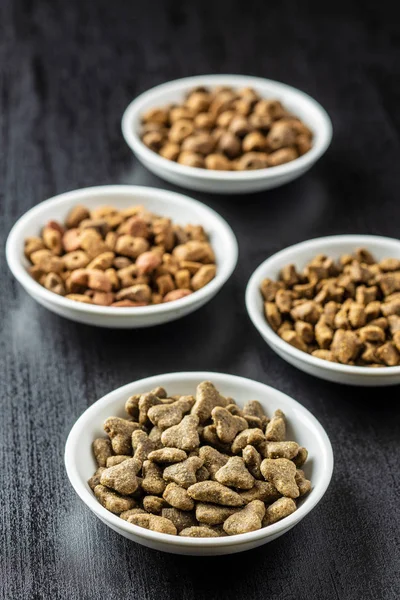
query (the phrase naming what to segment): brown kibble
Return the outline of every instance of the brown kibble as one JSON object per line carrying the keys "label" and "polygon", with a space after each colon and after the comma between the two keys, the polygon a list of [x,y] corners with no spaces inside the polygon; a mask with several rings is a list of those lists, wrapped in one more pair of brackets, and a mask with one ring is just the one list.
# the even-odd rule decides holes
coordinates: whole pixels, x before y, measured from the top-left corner
{"label": "brown kibble", "polygon": [[176,161],[178,157],[180,152],[180,148],[179,144],[171,142],[168,142],[162,146],[159,152],[160,155],[165,158],[172,161]]}
{"label": "brown kibble", "polygon": [[211,416],[216,427],[216,432],[220,440],[225,443],[231,443],[238,433],[248,428],[247,420],[242,417],[233,415],[223,407],[214,407],[211,413]]}
{"label": "brown kibble", "polygon": [[283,441],[281,442],[271,442],[268,444],[268,448],[267,452],[268,458],[274,459],[275,458],[280,458],[293,459],[297,454],[299,450],[299,446],[296,442],[288,441]]}
{"label": "brown kibble", "polygon": [[166,486],[166,483],[163,478],[162,469],[158,465],[153,462],[149,460],[145,460],[142,467],[142,476],[143,474],[142,486],[143,490],[148,494],[153,495],[160,495],[163,493]]}
{"label": "brown kibble", "polygon": [[181,420],[179,424],[168,428],[161,434],[161,440],[164,446],[178,448],[188,452],[197,448],[200,444],[199,434],[198,433],[197,428],[199,424],[199,420],[197,416],[193,415],[187,415]]}
{"label": "brown kibble", "polygon": [[132,446],[134,453],[134,458],[142,465],[152,451],[156,450],[156,445],[153,441],[149,439],[148,434],[141,430],[136,430],[132,433],[131,440]]}
{"label": "brown kibble", "polygon": [[[173,482],[186,489],[195,484],[197,480],[196,475],[196,471],[203,465],[203,461],[200,457],[192,456],[181,462],[169,466],[165,468],[163,475],[164,480],[168,482]],[[209,482],[201,482],[205,484]]]}
{"label": "brown kibble", "polygon": [[194,506],[194,501],[188,494],[187,490],[173,482],[172,482],[167,485],[163,494],[163,498],[173,507],[184,511],[188,511],[193,510]]}
{"label": "brown kibble", "polygon": [[294,347],[305,352],[307,352],[307,346],[302,339],[298,336],[296,332],[292,330],[286,330],[284,331],[283,331],[281,336],[284,341],[285,341]]}
{"label": "brown kibble", "polygon": [[57,273],[48,273],[44,278],[44,284],[43,282],[44,287],[50,291],[59,295],[65,295],[65,288],[63,280]]}
{"label": "brown kibble", "polygon": [[202,266],[192,278],[191,283],[192,288],[195,292],[200,289],[206,285],[215,277],[216,273],[216,265],[212,264]]}
{"label": "brown kibble", "polygon": [[237,456],[229,458],[226,464],[219,469],[215,474],[215,480],[221,484],[240,489],[251,489],[254,484],[254,478],[247,469],[245,464],[242,458]]}
{"label": "brown kibble", "polygon": [[245,464],[248,470],[255,479],[261,479],[261,474],[260,467],[262,459],[258,451],[251,445],[247,445],[242,452],[242,456]]}
{"label": "brown kibble", "polygon": [[[314,329],[311,324],[304,321],[295,321],[295,332],[298,338],[306,345],[311,343],[314,339]],[[315,331],[316,334],[318,322]]]}
{"label": "brown kibble", "polygon": [[192,294],[193,293],[191,290],[185,289],[178,289],[169,292],[164,296],[163,301],[164,302],[169,302],[177,300],[179,300]]}
{"label": "brown kibble", "polygon": [[123,496],[111,491],[106,487],[100,484],[94,488],[94,493],[96,497],[102,506],[111,512],[118,514],[131,509],[136,506],[136,502],[132,497]]}
{"label": "brown kibble", "polygon": [[204,465],[207,469],[210,475],[210,478],[214,480],[216,472],[223,466],[227,463],[229,457],[221,453],[213,447],[209,446],[202,446],[199,451],[199,457],[204,461]]}
{"label": "brown kibble", "polygon": [[100,481],[101,475],[105,469],[105,467],[99,467],[91,478],[90,477],[87,483],[93,492],[95,488],[98,485],[100,485]]}
{"label": "brown kibble", "polygon": [[296,503],[290,498],[283,497],[279,499],[272,504],[266,508],[266,512],[263,521],[263,526],[270,525],[288,516],[293,513],[296,509]]}
{"label": "brown kibble", "polygon": [[391,342],[387,342],[381,346],[376,350],[376,354],[379,360],[386,364],[388,366],[395,366],[399,364],[400,355],[394,344]]}
{"label": "brown kibble", "polygon": [[292,147],[284,148],[275,151],[268,155],[268,166],[272,167],[281,165],[292,161],[298,158],[298,154],[296,150]]}
{"label": "brown kibble", "polygon": [[213,150],[215,145],[215,141],[212,136],[207,133],[198,133],[190,136],[186,137],[181,146],[182,151],[186,151],[202,155],[206,155],[210,154]]}
{"label": "brown kibble", "polygon": [[95,258],[86,266],[89,271],[90,269],[106,271],[108,269],[112,266],[115,256],[114,252],[105,252],[100,254]]}
{"label": "brown kibble", "polygon": [[226,506],[242,506],[244,503],[240,495],[229,488],[215,481],[205,481],[203,482],[195,483],[188,488],[188,492],[189,496],[198,501]]}
{"label": "brown kibble", "polygon": [[201,424],[211,417],[211,413],[214,407],[219,406],[225,407],[227,404],[227,400],[219,393],[211,382],[206,381],[199,384],[197,387],[195,404],[192,408],[191,413],[199,417],[199,423]]}
{"label": "brown kibble", "polygon": [[308,452],[306,448],[304,447],[299,447],[298,453],[296,455],[292,460],[298,468],[302,466],[306,461],[308,457]]}
{"label": "brown kibble", "polygon": [[291,461],[285,458],[271,459],[267,458],[262,461],[261,466],[261,472],[265,479],[273,484],[280,493],[284,496],[292,498],[297,498],[299,495],[299,490],[295,480],[296,470],[296,465]]}
{"label": "brown kibble", "polygon": [[282,318],[277,306],[274,302],[264,302],[264,310],[266,318],[269,324],[274,331],[277,331],[282,323]]}
{"label": "brown kibble", "polygon": [[266,440],[265,436],[261,429],[253,428],[248,428],[238,434],[232,443],[231,450],[233,454],[238,454],[248,445],[252,445],[256,447],[261,453],[265,446]]}
{"label": "brown kibble", "polygon": [[201,523],[209,525],[217,525],[221,524],[230,516],[235,513],[240,509],[233,507],[228,507],[211,504],[207,503],[199,502],[196,505],[196,519]]}
{"label": "brown kibble", "polygon": [[183,529],[179,534],[180,536],[187,537],[200,538],[215,537],[219,537],[219,534],[211,528],[204,526],[193,526],[188,528]]}
{"label": "brown kibble", "polygon": [[154,462],[162,464],[165,463],[176,463],[185,460],[187,456],[186,452],[180,449],[164,447],[165,448],[160,448],[149,453],[148,459]]}
{"label": "brown kibble", "polygon": [[252,152],[248,152],[242,155],[237,161],[237,170],[255,170],[269,167],[269,156],[264,152]]}
{"label": "brown kibble", "polygon": [[143,505],[146,512],[154,514],[159,515],[164,508],[168,507],[168,503],[162,498],[155,496],[148,495],[143,498]]}
{"label": "brown kibble", "polygon": [[85,268],[90,262],[90,258],[87,253],[82,250],[78,250],[76,251],[70,252],[64,255],[62,258],[63,263],[68,270],[72,270],[81,269]]}
{"label": "brown kibble", "polygon": [[265,301],[269,302],[273,302],[279,289],[281,289],[281,285],[280,282],[276,282],[266,278],[261,282],[260,289],[262,294]]}
{"label": "brown kibble", "polygon": [[141,527],[154,531],[171,535],[177,535],[177,530],[173,523],[168,519],[164,517],[159,516],[152,514],[140,513],[136,513],[131,515],[127,520],[128,522]]}
{"label": "brown kibble", "polygon": [[112,288],[111,282],[107,276],[103,271],[96,269],[87,270],[88,278],[88,287],[93,290],[98,291],[107,292],[111,292]]}
{"label": "brown kibble", "polygon": [[179,534],[183,530],[191,527],[196,526],[197,522],[193,512],[186,511],[182,511],[178,509],[174,508],[163,508],[161,512],[162,516],[170,520],[175,526]]}
{"label": "brown kibble", "polygon": [[312,356],[325,360],[327,360],[331,362],[337,362],[333,354],[330,350],[318,349],[311,352]]}
{"label": "brown kibble", "polygon": [[108,458],[113,455],[112,445],[110,440],[106,438],[98,438],[93,441],[92,446],[94,455],[97,463],[99,467],[106,467]]}
{"label": "brown kibble", "polygon": [[359,328],[364,326],[366,322],[366,315],[364,306],[355,302],[350,305],[348,318],[350,323],[353,328]]}
{"label": "brown kibble", "polygon": [[266,139],[268,146],[271,150],[277,150],[285,148],[287,149],[288,146],[292,146],[296,141],[296,133],[292,127],[291,124],[283,121],[278,121],[273,123]]}
{"label": "brown kibble", "polygon": [[193,396],[182,396],[176,401],[166,405],[156,405],[149,408],[148,413],[148,417],[152,423],[163,429],[167,429],[181,422],[185,413],[188,413],[195,403],[195,400]]}
{"label": "brown kibble", "polygon": [[147,251],[149,246],[148,242],[145,238],[139,237],[134,237],[128,234],[126,234],[119,237],[116,243],[115,250],[117,253],[130,258],[137,258],[141,254]]}
{"label": "brown kibble", "polygon": [[132,449],[131,438],[133,431],[140,428],[140,424],[117,417],[109,417],[104,424],[104,430],[108,435],[111,440],[112,447],[114,452],[119,455],[132,454]]}
{"label": "brown kibble", "polygon": [[307,480],[304,473],[301,469],[297,469],[295,477],[296,483],[299,489],[300,496],[302,496],[308,493],[311,489],[311,481]]}
{"label": "brown kibble", "polygon": [[75,205],[71,210],[67,216],[66,221],[66,225],[68,229],[70,229],[78,227],[80,223],[84,220],[89,218],[90,214],[86,207],[79,205]]}
{"label": "brown kibble", "polygon": [[105,469],[101,476],[100,483],[105,486],[114,490],[123,495],[130,495],[134,493],[138,487],[138,480],[136,476],[141,468],[141,463],[134,458],[130,458],[117,465]]}
{"label": "brown kibble", "polygon": [[286,421],[284,413],[280,410],[277,410],[268,424],[266,428],[265,435],[266,440],[276,442],[280,442],[285,440],[286,434]]}
{"label": "brown kibble", "polygon": [[90,304],[92,304],[92,300],[89,297],[82,294],[68,294],[64,297],[70,300]]}
{"label": "brown kibble", "polygon": [[278,499],[281,495],[273,484],[267,481],[263,481],[255,480],[254,485],[251,489],[245,491],[239,492],[242,499],[246,503],[252,502],[254,500],[260,500],[266,503],[270,503]]}
{"label": "brown kibble", "polygon": [[262,527],[262,523],[265,513],[265,504],[259,500],[255,500],[247,504],[242,510],[241,510],[227,518],[223,525],[224,531],[229,535],[236,535],[260,529]]}
{"label": "brown kibble", "polygon": [[106,464],[106,468],[115,466],[123,462],[128,459],[133,458],[129,455],[114,455],[107,458]]}
{"label": "brown kibble", "polygon": [[359,337],[362,342],[384,342],[386,336],[384,331],[379,327],[375,325],[367,325],[361,328],[358,332]]}
{"label": "brown kibble", "polygon": [[333,356],[341,363],[346,364],[356,359],[359,353],[361,346],[359,339],[355,332],[339,329],[334,333],[331,349]]}

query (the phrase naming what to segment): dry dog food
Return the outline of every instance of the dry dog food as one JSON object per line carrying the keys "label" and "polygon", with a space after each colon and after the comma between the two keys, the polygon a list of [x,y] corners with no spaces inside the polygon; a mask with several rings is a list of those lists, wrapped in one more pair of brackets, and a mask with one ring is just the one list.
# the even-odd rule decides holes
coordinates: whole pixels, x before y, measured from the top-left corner
{"label": "dry dog food", "polygon": [[181,104],[151,109],[142,115],[141,139],[145,145],[165,158],[187,166],[217,170],[251,170],[277,166],[291,161],[311,150],[313,133],[301,120],[291,113],[277,99],[263,99],[253,88],[234,89],[230,87],[218,87],[211,89],[201,87],[192,89]]}
{"label": "dry dog food", "polygon": [[264,302],[265,316],[270,326],[280,337],[293,346],[318,358],[349,365],[373,367],[395,366],[400,364],[400,259],[386,258],[378,262],[366,248],[359,248],[352,254],[343,254],[337,262],[323,254],[318,255],[299,273],[293,264],[287,265],[281,270],[278,281],[263,280],[260,287]]}
{"label": "dry dog food", "polygon": [[182,299],[208,284],[216,276],[215,256],[206,233],[201,225],[176,225],[168,218],[154,215],[141,206],[120,210],[110,206],[103,206],[90,210],[82,206],[75,206],[68,215],[64,224],[51,220],[43,228],[40,237],[30,237],[25,240],[25,255],[31,264],[28,270],[32,277],[47,289],[72,300],[97,305],[117,307],[139,307]]}
{"label": "dry dog food", "polygon": [[126,402],[126,418],[109,417],[103,425],[108,437],[93,440],[93,453],[99,468],[88,482],[97,499],[105,508],[131,523],[154,531],[175,535],[194,537],[214,537],[239,534],[257,530],[278,521],[296,510],[296,501],[310,491],[311,485],[301,468],[307,459],[307,450],[294,441],[286,440],[286,416],[278,409],[269,419],[258,400],[249,400],[242,410],[233,399],[222,396],[212,383],[205,381],[197,386],[196,396],[169,396],[164,388],[160,387],[147,393],[132,395]]}

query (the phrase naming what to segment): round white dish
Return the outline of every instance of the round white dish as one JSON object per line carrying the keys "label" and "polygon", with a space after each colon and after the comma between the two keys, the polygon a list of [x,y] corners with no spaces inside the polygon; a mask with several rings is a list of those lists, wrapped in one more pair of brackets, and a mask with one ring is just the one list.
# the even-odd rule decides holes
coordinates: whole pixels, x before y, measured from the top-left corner
{"label": "round white dish", "polygon": [[[122,133],[127,143],[139,160],[151,171],[160,177],[170,182],[193,190],[224,194],[238,194],[261,191],[277,187],[289,182],[303,175],[326,151],[332,139],[332,125],[329,116],[319,103],[302,91],[282,83],[258,77],[235,75],[204,75],[176,80],[159,85],[138,96],[125,110],[122,120]],[[292,162],[272,168],[241,172],[217,171],[190,167],[165,159],[145,146],[140,138],[141,115],[150,108],[166,106],[171,103],[182,101],[186,92],[196,86],[214,87],[219,85],[225,85],[239,88],[244,87],[253,87],[262,97],[279,99],[291,111],[308,125],[314,133],[313,147],[310,151]]]}
{"label": "round white dish", "polygon": [[[306,516],[322,498],[329,484],[333,469],[333,454],[328,436],[316,418],[298,402],[274,388],[252,380],[225,374],[209,372],[183,372],[154,376],[134,382],[117,389],[103,397],[86,410],[73,426],[67,440],[65,450],[65,461],[68,477],[77,494],[96,516],[118,533],[131,540],[157,550],[178,554],[195,555],[218,555],[235,553],[251,549],[271,541],[287,532]],[[254,532],[229,537],[196,539],[169,535],[150,531],[127,522],[102,507],[89,487],[87,481],[97,468],[91,447],[92,441],[103,434],[102,424],[111,415],[124,417],[124,403],[130,395],[146,391],[160,385],[164,386],[170,394],[194,394],[198,384],[205,380],[211,380],[223,395],[232,396],[241,406],[249,399],[258,399],[268,414],[280,407],[288,417],[288,439],[294,439],[309,450],[309,457],[304,467],[306,475],[312,481],[312,490],[300,503],[298,508],[292,515],[270,526]]]}
{"label": "round white dish", "polygon": [[[136,328],[157,325],[180,318],[198,309],[212,298],[221,288],[231,275],[236,265],[238,256],[238,246],[234,233],[227,223],[213,210],[200,202],[180,194],[154,188],[124,185],[112,185],[79,189],[56,196],[37,205],[22,216],[16,223],[9,234],[6,246],[6,255],[9,268],[15,277],[24,288],[37,302],[59,315],[75,321],[98,326],[116,328]],[[179,300],[152,306],[119,308],[97,306],[69,300],[46,289],[34,280],[27,271],[28,263],[23,252],[25,237],[37,235],[48,220],[54,219],[63,222],[71,208],[78,203],[91,208],[109,204],[121,209],[140,203],[154,213],[169,217],[176,223],[184,225],[190,223],[203,225],[210,237],[210,241],[215,252],[217,263],[217,273],[215,278],[203,288],[184,298]]]}
{"label": "round white dish", "polygon": [[352,253],[357,247],[366,247],[379,260],[385,257],[400,258],[400,240],[380,236],[358,235],[337,235],[309,240],[289,247],[273,255],[266,260],[255,270],[248,283],[246,291],[246,305],[248,313],[254,325],[267,343],[277,354],[292,365],[309,374],[338,383],[362,386],[383,386],[400,384],[400,366],[392,367],[372,368],[346,365],[327,361],[312,356],[295,348],[280,338],[269,325],[265,318],[263,310],[263,301],[259,287],[261,282],[264,278],[277,279],[281,268],[286,265],[292,263],[300,270],[316,255],[322,253],[335,259],[345,253]]}

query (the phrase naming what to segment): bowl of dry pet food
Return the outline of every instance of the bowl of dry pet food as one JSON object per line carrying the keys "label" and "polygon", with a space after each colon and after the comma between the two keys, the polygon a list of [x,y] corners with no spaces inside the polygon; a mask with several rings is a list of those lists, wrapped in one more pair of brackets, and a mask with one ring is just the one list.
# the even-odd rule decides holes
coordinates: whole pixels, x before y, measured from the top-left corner
{"label": "bowl of dry pet food", "polygon": [[327,434],[313,415],[295,400],[273,388],[251,380],[231,375],[206,372],[188,372],[159,375],[126,385],[108,394],[89,407],[75,423],[66,442],[65,461],[68,477],[77,494],[93,513],[116,532],[133,541],[154,549],[177,554],[198,555],[219,555],[245,551],[269,542],[289,531],[309,513],[321,499],[329,484],[333,469],[333,453]]}
{"label": "bowl of dry pet food", "polygon": [[400,241],[386,237],[359,235],[339,235],[310,240],[287,248],[270,257],[259,266],[250,278],[246,292],[246,305],[251,320],[269,346],[289,363],[310,374],[339,383],[366,386],[380,386],[400,384]]}
{"label": "bowl of dry pet food", "polygon": [[192,312],[206,303],[220,290],[235,268],[238,254],[237,242],[229,225],[215,212],[204,204],[182,195],[153,188],[117,185],[80,189],[57,196],[38,204],[19,219],[9,234],[6,247],[6,254],[9,267],[16,279],[35,300],[50,310],[62,316],[79,322],[106,327],[131,328],[151,326],[174,320]]}
{"label": "bowl of dry pet food", "polygon": [[122,118],[122,130],[125,140],[139,160],[151,171],[160,177],[177,185],[200,191],[230,194],[248,193],[274,188],[297,178],[306,172],[324,154],[330,143],[332,135],[331,121],[325,110],[311,97],[299,90],[279,82],[256,77],[233,75],[206,75],[180,79],[157,86],[137,97],[127,108]]}

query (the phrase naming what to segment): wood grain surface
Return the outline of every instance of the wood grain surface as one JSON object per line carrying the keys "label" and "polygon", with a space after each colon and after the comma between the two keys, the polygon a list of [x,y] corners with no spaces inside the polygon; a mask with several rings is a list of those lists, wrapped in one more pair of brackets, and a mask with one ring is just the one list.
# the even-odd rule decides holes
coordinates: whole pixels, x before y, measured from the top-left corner
{"label": "wood grain surface", "polygon": [[[1,600],[171,599],[300,599],[387,600],[400,598],[399,473],[399,387],[377,390],[346,387],[317,380],[292,368],[266,347],[245,313],[244,290],[253,269],[270,254],[293,243],[320,235],[355,232],[399,236],[400,202],[400,67],[399,32],[388,3],[334,5],[331,11],[325,3],[231,1],[206,3],[174,0],[142,3],[122,1],[0,0],[0,228],[1,234],[0,393],[0,596]],[[287,82],[313,95],[331,113],[335,138],[326,156],[304,178],[280,189],[246,197],[221,197],[194,193],[228,220],[238,237],[241,258],[232,279],[212,302],[194,314],[169,325],[138,331],[102,330],[65,321],[35,304],[13,279],[6,266],[3,249],[6,237],[16,218],[46,197],[82,186],[111,183],[134,183],[174,189],[141,168],[122,139],[119,122],[125,106],[141,91],[172,78],[212,72],[253,74]],[[293,530],[274,542],[243,555],[203,559],[162,554],[131,543],[103,525],[81,502],[67,480],[62,457],[66,436],[77,417],[98,398],[114,388],[144,376],[179,370],[212,370],[242,375],[268,383],[296,398],[318,417],[332,439],[336,468],[330,488],[317,508]]]}

